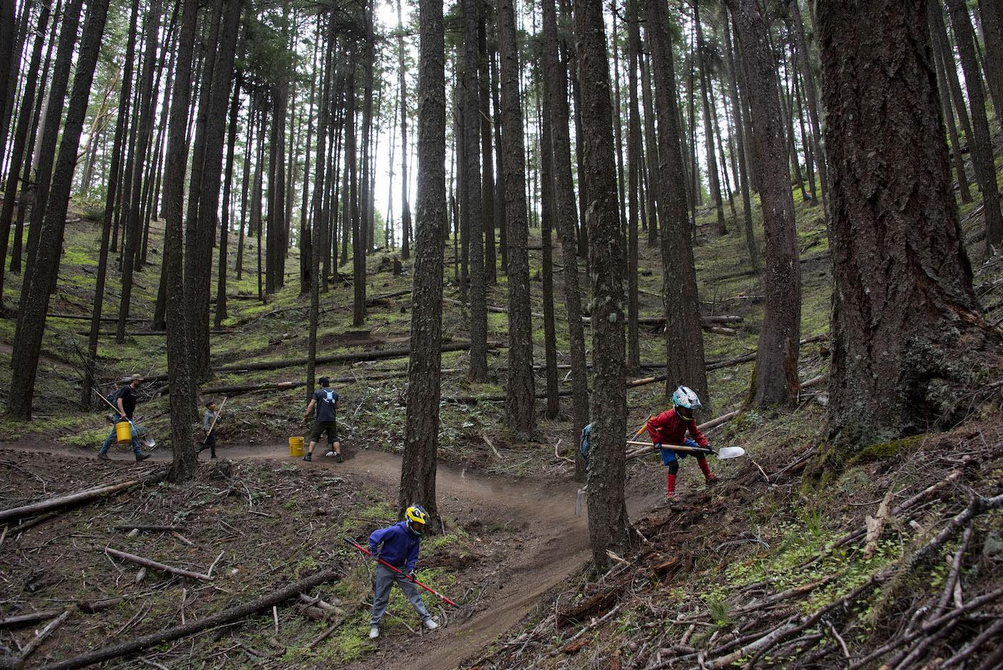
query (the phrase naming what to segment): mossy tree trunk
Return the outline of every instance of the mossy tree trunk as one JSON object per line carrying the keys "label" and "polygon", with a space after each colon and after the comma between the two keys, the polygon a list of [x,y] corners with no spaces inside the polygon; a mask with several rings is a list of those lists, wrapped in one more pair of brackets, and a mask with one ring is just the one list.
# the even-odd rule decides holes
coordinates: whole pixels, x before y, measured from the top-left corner
{"label": "mossy tree trunk", "polygon": [[832,245],[834,282],[831,334],[833,350],[830,378],[830,432],[844,453],[951,422],[960,410],[956,385],[969,383],[986,339],[977,316],[971,269],[966,256],[953,189],[927,21],[926,0],[849,0],[819,5],[827,150],[832,167]]}

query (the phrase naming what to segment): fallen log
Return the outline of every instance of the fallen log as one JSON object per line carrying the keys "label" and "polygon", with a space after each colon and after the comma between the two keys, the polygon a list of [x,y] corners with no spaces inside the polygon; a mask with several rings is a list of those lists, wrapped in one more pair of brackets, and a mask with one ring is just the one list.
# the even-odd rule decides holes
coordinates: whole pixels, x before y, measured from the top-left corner
{"label": "fallen log", "polygon": [[65,610],[55,619],[49,623],[33,638],[22,648],[17,663],[17,667],[23,667],[28,657],[64,622],[70,615],[72,610]]}
{"label": "fallen log", "polygon": [[225,625],[274,606],[298,595],[302,591],[307,591],[321,584],[335,579],[339,574],[338,569],[329,568],[248,602],[186,624],[176,626],[125,642],[89,652],[44,666],[45,670],[67,670],[79,668],[132,654],[145,649],[195,634],[218,626]]}
{"label": "fallen log", "polygon": [[[721,361],[714,361],[706,364],[706,370],[709,371],[729,367],[754,360],[758,352],[753,352],[734,358]],[[828,334],[820,334],[804,339],[799,342],[799,346],[804,346],[811,343],[828,339]]]}
{"label": "fallen log", "polygon": [[53,610],[44,610],[0,619],[0,628],[20,626],[50,619],[59,615],[64,610],[58,609]]}
{"label": "fallen log", "polygon": [[[51,313],[46,315],[46,319],[50,318],[74,320],[79,320],[92,321],[92,315],[85,315]],[[149,321],[149,319],[135,317],[135,318],[126,318],[126,323],[145,323]],[[116,317],[103,317],[99,320],[103,323],[116,323],[120,320]]]}
{"label": "fallen log", "polygon": [[[134,331],[125,333],[125,337],[166,336],[168,331]],[[209,332],[210,335],[225,335],[235,333],[234,329],[211,329]],[[102,331],[98,333],[99,337],[114,337],[118,334],[113,331]],[[82,336],[89,336],[89,332],[79,331],[75,334]]]}
{"label": "fallen log", "polygon": [[207,575],[173,567],[144,557],[106,547],[104,551],[111,556],[137,564],[146,567],[155,569],[177,575],[203,581],[212,581],[212,578]]}
{"label": "fallen log", "polygon": [[[269,382],[257,384],[233,385],[210,387],[201,390],[200,393],[205,395],[224,394],[235,395],[245,393],[249,393],[266,390],[277,390],[281,391],[305,387],[307,381],[296,381]],[[364,377],[344,376],[330,379],[331,384],[343,384],[364,383],[372,381],[407,377],[408,373],[405,369],[404,371],[393,371],[371,374]],[[449,374],[463,372],[459,369],[442,369],[439,374]]]}
{"label": "fallen log", "polygon": [[[506,308],[499,306],[491,305],[487,305],[485,309],[489,312],[508,314],[509,310]],[[457,299],[444,297],[442,301],[449,303],[464,306],[463,302]],[[544,315],[536,313],[531,313],[532,318],[544,318]]]}
{"label": "fallen log", "polygon": [[127,525],[119,525],[112,527],[116,530],[127,531],[135,530],[157,532],[157,531],[170,532],[183,530],[183,528],[179,526],[167,525],[153,525],[135,524]]}
{"label": "fallen log", "polygon": [[[410,347],[403,348],[336,354],[316,357],[315,363],[321,365],[335,363],[382,360],[388,359],[409,357],[411,353]],[[300,358],[226,365],[213,369],[214,373],[273,370],[304,365],[309,361],[306,357]],[[466,341],[443,344],[440,351],[444,353],[469,350],[470,343]],[[148,382],[167,381],[167,375],[145,376],[144,381]],[[488,349],[506,348],[508,344],[500,342],[488,342]]]}
{"label": "fallen log", "polygon": [[89,501],[96,498],[117,493],[128,489],[141,483],[143,481],[136,479],[108,486],[98,487],[59,497],[49,499],[23,506],[0,511],[0,523],[8,520],[37,514]]}

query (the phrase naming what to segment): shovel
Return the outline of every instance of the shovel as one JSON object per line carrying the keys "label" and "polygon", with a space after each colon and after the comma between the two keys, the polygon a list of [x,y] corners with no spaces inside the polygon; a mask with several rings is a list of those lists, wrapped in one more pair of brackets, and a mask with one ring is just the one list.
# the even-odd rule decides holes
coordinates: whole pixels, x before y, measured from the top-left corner
{"label": "shovel", "polygon": [[[680,452],[690,453],[698,455],[703,454],[710,454],[715,455],[718,459],[723,460],[744,456],[746,452],[742,447],[724,447],[716,451],[710,448],[696,447],[691,447],[687,445],[663,445],[663,448],[668,448]],[[656,448],[649,442],[632,441],[628,440],[627,444],[632,446],[647,447],[647,449],[639,450],[627,455],[633,458]]]}

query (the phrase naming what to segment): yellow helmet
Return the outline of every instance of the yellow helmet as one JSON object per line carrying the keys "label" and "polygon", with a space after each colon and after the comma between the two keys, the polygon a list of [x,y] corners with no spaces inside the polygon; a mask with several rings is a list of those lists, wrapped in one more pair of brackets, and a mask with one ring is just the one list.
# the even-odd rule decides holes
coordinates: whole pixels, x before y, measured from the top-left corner
{"label": "yellow helmet", "polygon": [[428,515],[425,509],[421,506],[417,504],[412,504],[406,509],[405,514],[406,519],[412,522],[424,525],[427,521]]}

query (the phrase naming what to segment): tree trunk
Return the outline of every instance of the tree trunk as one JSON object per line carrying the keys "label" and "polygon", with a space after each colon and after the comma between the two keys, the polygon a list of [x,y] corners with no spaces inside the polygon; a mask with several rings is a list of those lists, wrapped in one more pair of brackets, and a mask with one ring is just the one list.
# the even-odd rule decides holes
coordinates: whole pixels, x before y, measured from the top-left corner
{"label": "tree trunk", "polygon": [[[705,47],[702,27],[699,15],[699,2],[694,2],[694,21],[697,39],[696,55],[700,73],[704,126],[710,195],[714,202],[716,210],[718,233],[723,236],[728,234],[724,213],[722,193],[714,143],[714,133],[710,105],[709,90],[711,83],[711,78],[708,74],[704,58]],[[691,127],[689,132],[696,134],[696,127]]]}
{"label": "tree trunk", "polygon": [[256,122],[255,109],[252,98],[249,107],[247,129],[247,133],[243,163],[240,228],[238,232],[238,245],[235,263],[236,279],[241,281],[243,273],[243,266],[245,231],[247,224],[248,196],[251,178],[250,168],[254,151],[253,147],[256,140],[255,130]]}
{"label": "tree trunk", "polygon": [[399,61],[398,78],[398,83],[400,91],[401,133],[401,172],[402,176],[401,189],[401,211],[402,233],[401,256],[402,260],[409,260],[411,253],[410,245],[411,231],[411,212],[408,194],[409,185],[407,164],[408,152],[407,125],[408,111],[408,103],[407,88],[405,76],[404,39],[404,29],[402,21],[402,13],[401,0],[397,0],[396,4],[398,21],[398,57]]}
{"label": "tree trunk", "polygon": [[230,109],[230,115],[228,123],[227,153],[223,191],[222,219],[220,225],[219,259],[217,265],[218,274],[216,303],[214,319],[215,328],[221,328],[223,320],[227,319],[227,267],[228,237],[230,225],[231,197],[236,138],[240,100],[242,77],[238,75],[234,83],[234,91]]}
{"label": "tree trunk", "polygon": [[513,0],[499,0],[498,6],[501,67],[501,95],[502,99],[505,199],[507,230],[508,291],[509,301],[509,377],[507,382],[506,418],[517,440],[522,441],[531,439],[535,428],[535,404],[534,379],[532,370],[533,348],[530,309],[528,238],[523,120],[519,88],[519,56]]}
{"label": "tree trunk", "polygon": [[978,5],[982,26],[983,44],[985,53],[983,60],[990,88],[993,92],[992,98],[995,102],[997,119],[1003,115],[1003,85],[1003,10],[997,0],[979,0]]}
{"label": "tree trunk", "polygon": [[[481,5],[482,13],[478,30],[479,58],[480,110],[482,167],[483,171],[481,192],[483,204],[484,258],[485,284],[495,284],[497,280],[497,267],[495,243],[495,182],[493,174],[492,126],[491,122],[490,99],[491,86],[490,82],[489,53],[487,47],[486,13],[491,10],[488,5]],[[499,201],[498,206],[503,206]]]}
{"label": "tree trunk", "polygon": [[552,229],[555,210],[552,147],[552,123],[549,119],[549,102],[544,98],[542,120],[542,135],[540,147],[541,179],[541,227],[542,273],[545,360],[546,364],[546,418],[556,419],[560,411],[559,398],[555,314],[554,299]]}
{"label": "tree trunk", "polygon": [[[542,4],[544,76],[544,94],[548,102],[547,111],[551,134],[551,147],[553,154],[554,213],[562,252],[565,307],[566,305],[571,365],[573,414],[572,419],[573,434],[576,440],[590,419],[587,364],[582,316],[581,294],[575,240],[577,212],[572,175],[569,129],[569,113],[567,95],[567,72],[560,61],[555,0],[544,0]],[[576,448],[575,453],[575,481],[585,481],[586,475],[583,458]]]}
{"label": "tree trunk", "polygon": [[793,401],[798,391],[798,349],[801,309],[801,281],[793,203],[779,104],[779,94],[768,42],[768,27],[755,0],[728,0],[743,53],[752,119],[756,131],[753,139],[760,178],[765,237],[766,258],[764,279],[765,309],[750,397],[758,406],[785,405]]}
{"label": "tree trunk", "polygon": [[[972,197],[962,155],[962,150],[954,114],[944,61],[942,56],[943,52],[934,46],[932,56],[935,62],[942,110],[947,126],[953,160],[961,197],[962,203],[968,203],[972,201]],[[934,22],[933,13],[939,11],[938,3],[928,2],[927,5],[931,28],[931,40],[935,45],[939,39],[937,32],[933,30]],[[952,59],[949,67],[955,67]]]}
{"label": "tree trunk", "polygon": [[[93,396],[94,368],[96,361],[106,282],[110,239],[111,224],[121,163],[121,157],[125,131],[128,121],[128,103],[131,93],[134,54],[138,20],[139,0],[132,0],[132,18],[129,31],[119,103],[119,109],[117,117],[102,224],[102,232],[91,322],[89,333],[87,358],[85,362],[80,400],[84,408],[89,408]],[[0,242],[6,241],[5,234]],[[44,28],[37,34],[43,34]]]}
{"label": "tree trunk", "polygon": [[596,0],[575,0],[574,16],[578,47],[578,63],[582,105],[579,110],[585,132],[582,176],[590,199],[586,224],[589,232],[594,303],[593,318],[593,356],[595,375],[595,389],[592,399],[593,432],[589,457],[588,489],[588,523],[594,565],[598,573],[605,572],[611,560],[606,552],[613,550],[622,553],[629,545],[630,527],[625,500],[625,455],[622,438],[626,430],[626,389],[625,384],[623,280],[624,262],[617,202],[617,185],[613,171],[614,159],[608,59],[601,1]]}
{"label": "tree trunk", "polygon": [[984,255],[989,258],[1003,243],[1003,216],[1000,209],[1000,202],[992,139],[986,113],[986,100],[981,73],[976,56],[976,43],[965,0],[949,0],[952,22],[960,56],[971,107],[971,119],[973,134],[970,138],[970,145],[976,177],[982,194],[987,244]]}
{"label": "tree trunk", "polygon": [[[80,18],[82,0],[71,0],[67,5],[63,16],[51,83],[43,105],[39,125],[41,130],[35,150],[35,183],[26,249],[25,272],[22,287],[30,286],[36,265],[35,260],[49,192],[60,126],[69,79],[73,51],[76,41]],[[22,288],[19,313],[24,308],[29,292]]]}
{"label": "tree trunk", "polygon": [[137,86],[139,95],[137,147],[133,170],[130,179],[132,184],[130,189],[131,201],[124,231],[125,236],[122,281],[122,296],[119,308],[119,319],[117,327],[116,344],[123,345],[125,338],[126,325],[131,305],[131,296],[135,263],[141,237],[142,191],[143,168],[146,164],[152,136],[155,101],[153,82],[162,6],[161,0],[152,0],[148,9],[146,28],[146,52],[144,56],[142,77]]}
{"label": "tree trunk", "polygon": [[939,49],[946,69],[947,81],[954,107],[958,115],[961,126],[964,131],[966,142],[973,142],[973,131],[957,71],[957,67],[954,54],[947,31],[943,14],[943,6],[941,0],[929,0],[933,5],[932,11],[928,12],[932,23],[931,30],[935,37],[935,47]]}
{"label": "tree trunk", "polygon": [[804,90],[816,152],[815,157],[821,183],[822,198],[827,223],[831,215],[828,192],[830,187],[828,174],[827,157],[822,139],[816,89],[811,69],[803,20],[800,10],[799,0],[792,0],[791,5],[795,27],[794,38],[798,53],[802,79],[804,83]]}
{"label": "tree trunk", "polygon": [[680,385],[686,385],[694,389],[706,403],[708,399],[703,343],[698,306],[698,295],[691,234],[688,220],[681,140],[678,124],[676,91],[672,52],[665,9],[660,3],[649,3],[647,7],[646,33],[651,54],[659,128],[659,143],[660,171],[651,177],[659,189],[658,208],[662,231],[663,287],[666,315],[666,390],[669,395]]}
{"label": "tree trunk", "polygon": [[[25,420],[31,419],[33,393],[47,310],[65,224],[80,137],[107,16],[108,0],[91,0],[77,58],[75,74],[60,145],[39,237],[38,250],[30,280],[22,291],[12,358],[12,380],[8,397],[8,413],[11,418]],[[60,40],[56,70],[64,69],[66,76],[78,29],[72,15],[79,15],[79,6],[70,10]],[[58,126],[60,115],[55,115],[45,124]],[[65,59],[63,68],[59,68],[61,57]]]}
{"label": "tree trunk", "polygon": [[926,0],[850,0],[818,5],[827,144],[833,165],[833,216],[831,234],[835,286],[832,312],[829,428],[844,455],[905,434],[929,431],[932,422],[951,426],[967,409],[967,392],[953,393],[954,387],[971,389],[973,355],[985,342],[988,332],[974,312],[977,308],[953,190],[926,23]]}
{"label": "tree trunk", "polygon": [[171,430],[172,462],[169,478],[180,482],[193,475],[198,467],[193,427],[196,399],[189,352],[188,323],[189,314],[184,293],[183,233],[185,169],[188,151],[186,128],[192,93],[192,68],[194,45],[198,24],[199,3],[195,0],[180,0],[181,26],[174,86],[171,105],[169,137],[166,156],[163,201],[165,218],[164,263],[166,267],[167,357]]}
{"label": "tree trunk", "polygon": [[420,42],[418,100],[418,188],[416,206],[416,247],[412,296],[411,329],[412,353],[409,360],[406,399],[405,440],[398,502],[400,509],[412,503],[422,504],[433,517],[437,516],[435,479],[438,441],[441,366],[443,267],[443,237],[446,219],[445,164],[446,111],[445,90],[445,50],[442,0],[419,0],[419,19]]}
{"label": "tree trunk", "polygon": [[[501,272],[506,275],[508,271],[507,232],[507,225],[505,199],[504,156],[502,141],[502,114],[500,102],[500,78],[499,67],[493,55],[497,50],[497,46],[492,50],[491,71],[492,98],[494,113],[494,135],[495,173],[497,177],[495,184],[495,225],[499,232],[499,245]],[[498,15],[496,10],[495,21],[495,42],[498,43],[499,25]]]}
{"label": "tree trunk", "polygon": [[470,296],[470,330],[471,346],[469,360],[469,376],[472,382],[483,383],[487,377],[487,332],[486,287],[483,230],[482,188],[480,167],[481,155],[480,127],[481,92],[478,74],[480,67],[480,51],[478,41],[478,31],[480,24],[480,0],[463,0],[464,39],[463,80],[463,125],[465,166],[463,172],[466,184],[466,207],[469,224]]}
{"label": "tree trunk", "polygon": [[727,53],[727,62],[729,86],[729,92],[737,139],[735,152],[738,160],[740,185],[743,204],[743,218],[747,250],[749,254],[750,264],[754,271],[758,273],[761,269],[761,264],[758,246],[755,237],[753,222],[750,181],[746,161],[746,154],[742,147],[746,144],[745,131],[745,125],[742,120],[741,103],[737,83],[738,79],[730,28],[731,21],[727,8],[723,6],[722,11],[723,15],[722,20],[725,38],[725,49]]}
{"label": "tree trunk", "polygon": [[659,221],[657,213],[658,183],[661,179],[660,174],[658,150],[658,144],[655,131],[655,117],[653,97],[653,90],[650,71],[650,60],[642,53],[639,58],[641,75],[642,101],[644,112],[645,153],[647,174],[646,187],[646,202],[648,225],[648,238],[647,243],[649,247],[655,247],[658,243],[658,232],[664,223]]}
{"label": "tree trunk", "polygon": [[[8,172],[0,214],[0,312],[3,312],[3,288],[7,249],[17,193],[18,179],[23,165],[31,161],[26,156],[28,130],[34,116],[35,94],[37,89],[44,37],[50,13],[48,4],[41,6],[37,23],[36,35],[30,63],[23,87],[22,102],[17,125],[15,129],[14,141],[8,167]],[[29,185],[25,180],[21,190],[21,197],[24,198]],[[16,243],[19,249],[21,232],[18,225]]]}
{"label": "tree trunk", "polygon": [[637,76],[638,60],[641,50],[638,5],[638,0],[627,0],[628,61],[627,65],[628,73],[628,199],[627,244],[628,302],[627,371],[632,375],[640,371],[640,351],[638,318],[639,314],[638,279],[638,221],[641,215],[639,211],[639,187],[640,175],[643,170],[642,145],[642,134],[637,92],[638,86]]}

